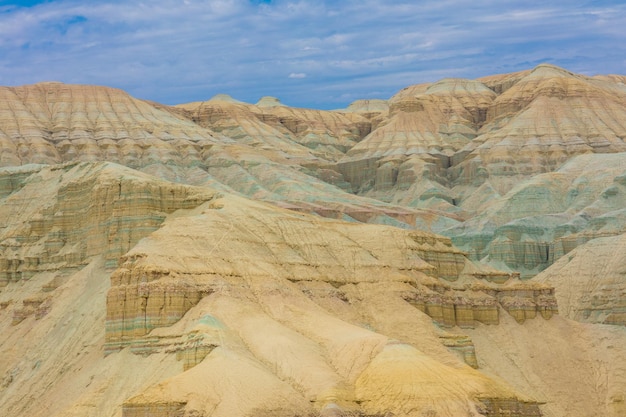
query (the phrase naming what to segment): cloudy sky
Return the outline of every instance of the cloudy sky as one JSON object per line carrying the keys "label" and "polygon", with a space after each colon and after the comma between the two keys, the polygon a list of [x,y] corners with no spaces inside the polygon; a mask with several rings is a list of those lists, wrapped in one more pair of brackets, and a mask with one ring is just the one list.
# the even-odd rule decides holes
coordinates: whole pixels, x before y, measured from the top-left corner
{"label": "cloudy sky", "polygon": [[388,98],[406,85],[454,77],[470,78],[531,68],[545,61],[584,74],[613,73],[626,74],[626,5],[624,1],[584,0],[450,0],[396,1],[353,0],[339,1],[307,0],[102,0],[0,1],[0,85],[11,86],[52,80],[73,83],[106,85],[124,89],[134,96],[169,104],[205,100],[221,92],[252,104],[265,95],[276,96],[287,105],[328,109],[343,107],[358,98]]}

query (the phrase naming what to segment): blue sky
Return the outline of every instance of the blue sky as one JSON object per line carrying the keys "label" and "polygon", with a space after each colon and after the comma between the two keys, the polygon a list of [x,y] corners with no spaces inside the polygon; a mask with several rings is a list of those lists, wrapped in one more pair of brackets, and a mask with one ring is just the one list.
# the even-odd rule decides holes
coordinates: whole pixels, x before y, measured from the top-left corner
{"label": "blue sky", "polygon": [[288,0],[206,0],[96,1],[58,0],[0,1],[0,85],[19,85],[51,80],[72,83],[105,85],[124,89],[134,96],[167,104],[174,104],[207,99],[218,93],[226,93],[240,100],[253,103],[265,95],[276,96],[287,105],[329,109],[342,107],[359,98],[388,98],[404,86],[449,77],[473,78],[531,68],[545,61],[587,75],[610,73],[626,74],[626,4],[622,1],[559,0],[555,1],[515,0],[336,1]]}

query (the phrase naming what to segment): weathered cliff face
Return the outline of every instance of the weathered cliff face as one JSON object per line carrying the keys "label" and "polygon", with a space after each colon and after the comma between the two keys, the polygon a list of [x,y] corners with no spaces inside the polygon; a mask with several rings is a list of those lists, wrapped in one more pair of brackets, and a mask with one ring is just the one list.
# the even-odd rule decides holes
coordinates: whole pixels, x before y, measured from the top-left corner
{"label": "weathered cliff face", "polygon": [[[536,174],[553,171],[574,156],[589,153],[612,153],[625,151],[626,127],[622,121],[625,115],[626,92],[618,79],[607,77],[584,77],[550,65],[541,65],[530,71],[476,80],[444,80],[431,84],[413,86],[403,90],[389,100],[390,108],[383,121],[362,141],[351,149],[337,166],[351,183],[355,191],[388,200],[401,200],[406,191],[420,179],[433,181],[439,195],[433,195],[455,205],[466,200],[475,189],[486,182],[500,194],[504,194],[511,186]],[[407,164],[412,155],[418,155],[423,162]],[[424,198],[411,203],[423,207],[428,203]],[[386,174],[393,167],[393,176]],[[466,209],[477,210],[475,206]]]}
{"label": "weathered cliff face", "polygon": [[437,83],[417,85],[404,89],[390,100],[390,109],[374,131],[348,152],[337,164],[357,193],[404,206],[416,207],[454,214],[457,222],[437,223],[434,230],[449,236],[474,259],[483,259],[499,268],[522,272],[523,277],[531,277],[580,244],[596,237],[623,233],[622,164],[626,133],[625,125],[626,91],[620,77],[584,77],[550,65],[541,65],[533,70],[470,81],[466,80],[444,80]]}
{"label": "weathered cliff face", "polygon": [[[133,99],[119,90],[54,83],[0,89],[0,313],[0,416],[230,416],[269,415],[528,416],[623,416],[626,346],[621,248],[626,223],[623,137],[624,77],[584,77],[547,65],[532,70],[471,81],[454,79],[408,87],[389,100],[364,100],[334,112],[290,108],[267,96],[253,106],[224,97],[173,107]],[[556,317],[558,299],[564,314]],[[537,279],[526,279],[547,267]]]}
{"label": "weathered cliff face", "polygon": [[[418,228],[447,234],[474,259],[486,259],[497,267],[522,272],[524,278],[536,274],[576,246],[598,236],[620,233],[623,217],[618,211],[601,208],[573,213],[566,204],[582,200],[574,194],[584,188],[599,199],[619,201],[619,180],[611,161],[608,168],[597,162],[595,167],[616,177],[616,190],[589,179],[590,169],[579,175],[575,164],[588,165],[587,159],[575,157],[582,154],[605,155],[624,151],[626,94],[619,76],[584,77],[554,66],[541,65],[532,70],[471,80],[451,79],[408,87],[387,101],[362,99],[343,111],[322,111],[291,108],[268,96],[255,104],[242,103],[222,95],[207,101],[170,107],[134,99],[119,90],[52,83],[2,89],[4,110],[0,112],[4,165],[72,160],[111,160],[172,181],[236,192],[298,210],[334,218]],[[567,188],[566,181],[577,181],[576,190]],[[538,176],[552,172],[565,173],[550,177]],[[493,212],[509,211],[502,216]]]}
{"label": "weathered cliff face", "polygon": [[262,105],[246,105],[223,97],[201,103],[170,107],[135,99],[117,89],[56,83],[43,83],[34,85],[0,89],[0,147],[4,156],[0,157],[0,166],[16,166],[33,163],[59,163],[67,161],[106,161],[118,163],[171,181],[211,187],[215,189],[239,192],[257,199],[279,202],[284,206],[329,217],[353,219],[365,222],[397,224],[408,228],[416,223],[448,222],[444,213],[426,213],[348,194],[338,187],[348,187],[340,173],[328,165],[370,130],[370,121],[356,112],[331,112]]}
{"label": "weathered cliff face", "polygon": [[[226,215],[222,203],[216,202],[213,207],[220,208],[207,211],[204,216],[192,219],[198,224],[176,224],[184,230],[183,240],[211,242],[205,249],[206,254],[196,252],[192,260],[185,259],[176,262],[193,267],[182,270],[172,269],[170,258],[145,259],[140,246],[123,257],[121,268],[112,275],[112,288],[109,294],[108,349],[113,350],[125,347],[157,327],[167,326],[177,321],[203,297],[216,291],[225,276],[230,281],[264,280],[272,277],[298,284],[304,292],[318,291],[323,288],[341,295],[343,286],[380,283],[383,276],[385,281],[403,283],[406,288],[401,296],[444,326],[472,326],[477,322],[498,324],[498,304],[510,311],[522,322],[527,318],[534,318],[538,311],[548,319],[556,310],[552,289],[536,284],[524,284],[509,274],[477,268],[445,238],[434,235],[379,226],[354,225],[338,222],[318,222],[307,216],[274,211],[262,206],[241,209],[232,207]],[[177,240],[178,233],[173,225],[171,230],[163,231],[173,242],[166,245],[184,245]]]}
{"label": "weathered cliff face", "polygon": [[278,150],[290,158],[302,158],[302,164],[319,165],[337,160],[371,131],[371,121],[355,112],[334,112],[291,108],[274,101],[269,104],[263,99],[255,105],[238,102],[227,96],[222,95],[205,102],[191,103],[177,106],[185,111],[192,120],[201,125],[243,143],[256,147]]}
{"label": "weathered cliff face", "polygon": [[626,263],[623,247],[626,241],[626,235],[621,235],[594,239],[577,248],[557,261],[550,267],[535,277],[534,281],[546,283],[556,287],[561,310],[565,316],[583,322],[626,325],[626,278],[624,274]]}
{"label": "weathered cliff face", "polygon": [[5,166],[41,163],[51,164],[74,161],[109,161],[135,168],[155,163],[174,163],[181,166],[187,166],[186,157],[196,158],[205,149],[218,142],[209,132],[190,121],[131,97],[123,91],[105,87],[56,83],[43,83],[20,87],[0,87],[0,142],[2,150],[0,165]]}
{"label": "weathered cliff face", "polygon": [[[436,411],[442,415],[473,415],[475,408],[501,408],[520,415],[539,415],[537,405],[473,371],[462,362],[476,366],[471,340],[430,327],[428,334],[406,336],[390,322],[383,325],[377,311],[384,304],[402,306],[407,322],[422,321],[428,316],[445,328],[473,327],[481,323],[497,325],[501,314],[511,314],[521,323],[528,319],[548,320],[557,309],[551,287],[520,282],[516,277],[474,265],[444,237],[382,226],[342,223],[294,213],[233,197],[226,197],[201,206],[199,214],[170,221],[124,256],[121,266],[112,275],[107,300],[105,351],[112,355],[126,347],[141,355],[175,351],[190,371],[128,400],[123,415],[137,415],[162,406],[163,397],[156,394],[168,391],[166,402],[187,412],[226,414],[220,399],[228,395],[219,384],[239,384],[240,372],[251,377],[249,397],[240,398],[242,409],[261,407],[260,412],[297,412],[318,413],[329,407],[368,415]],[[203,386],[215,387],[218,399],[208,398],[192,388],[192,393],[174,387],[191,385],[192,378],[201,378]],[[460,378],[448,387],[428,383],[443,373]],[[242,362],[237,371],[225,375],[222,369],[231,359]],[[380,327],[386,328],[398,341],[392,341]],[[247,369],[263,365],[263,374]],[[449,398],[443,409],[437,399]],[[411,387],[421,387],[417,396]]]}
{"label": "weathered cliff face", "polygon": [[0,288],[11,282],[27,280],[35,274],[46,271],[69,271],[84,267],[94,256],[103,256],[107,267],[115,267],[120,256],[131,248],[141,239],[157,229],[168,213],[183,208],[192,208],[212,198],[213,193],[208,190],[165,182],[138,172],[111,164],[70,163],[56,166],[26,166],[18,168],[4,168],[0,173],[4,186],[2,191],[3,197],[0,206]]}
{"label": "weathered cliff face", "polygon": [[526,277],[532,276],[546,268],[579,245],[598,237],[622,235],[626,230],[626,218],[623,211],[626,206],[626,167],[624,163],[626,153],[606,155],[584,155],[573,158],[553,173],[542,174],[520,184],[501,197],[495,197],[488,203],[483,205],[481,212],[463,224],[445,231],[458,246],[468,251],[473,259],[483,259],[500,268],[519,271]]}
{"label": "weathered cliff face", "polygon": [[481,134],[454,157],[454,167],[451,171],[456,184],[476,184],[478,170],[483,168],[493,184],[501,190],[510,186],[512,178],[522,178],[534,174],[553,171],[573,156],[588,153],[612,153],[626,151],[626,145],[623,140],[626,135],[626,126],[623,121],[625,113],[626,91],[616,83],[581,76],[553,66],[541,65],[523,77],[496,98],[489,108]]}
{"label": "weathered cliff face", "polygon": [[[541,312],[546,320],[556,311],[552,289],[546,285],[521,283],[516,277],[471,263],[446,237],[382,226],[325,220],[232,196],[222,197],[207,189],[170,183],[112,164],[75,163],[51,167],[35,166],[3,169],[3,210],[7,210],[4,241],[6,252],[15,258],[37,255],[38,262],[23,263],[15,270],[3,263],[7,279],[0,293],[0,324],[6,337],[0,343],[6,354],[0,363],[2,411],[16,415],[175,415],[179,414],[226,415],[351,412],[365,415],[408,414],[418,410],[448,415],[474,415],[479,410],[507,410],[523,417],[539,414],[537,402],[478,372],[472,340],[454,330],[455,325],[470,328],[484,323],[496,325],[507,310],[521,322]],[[127,246],[133,246],[110,277],[106,270]],[[66,386],[63,400],[43,408],[58,393],[57,385]],[[24,403],[20,392],[41,392],[40,397]],[[137,371],[131,379],[128,367],[154,367],[152,371]],[[38,335],[29,349],[26,334]],[[417,387],[429,387],[416,396],[411,393]],[[146,359],[128,358],[128,351],[138,354]],[[404,312],[393,321],[395,308]],[[433,383],[444,375],[447,383]],[[49,244],[61,240],[62,248]]]}
{"label": "weathered cliff face", "polygon": [[[354,191],[361,193],[373,190],[384,196],[383,190],[406,190],[415,182],[422,179],[428,179],[449,167],[451,157],[476,136],[480,125],[484,122],[486,110],[497,94],[477,81],[454,79],[446,79],[428,86],[420,86],[403,91],[389,100],[389,109],[385,119],[362,141],[350,149],[338,164],[339,169],[352,185]],[[413,154],[426,164],[422,166],[407,162]]]}

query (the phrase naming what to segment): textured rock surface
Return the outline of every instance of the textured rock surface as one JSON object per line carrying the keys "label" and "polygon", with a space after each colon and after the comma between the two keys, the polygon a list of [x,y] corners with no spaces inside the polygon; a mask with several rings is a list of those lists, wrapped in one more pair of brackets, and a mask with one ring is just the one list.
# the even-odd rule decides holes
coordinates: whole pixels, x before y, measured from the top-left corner
{"label": "textured rock surface", "polygon": [[[179,415],[316,414],[333,409],[365,415],[404,414],[437,411],[442,415],[471,415],[486,406],[483,399],[502,399],[512,411],[533,400],[472,368],[476,363],[471,340],[435,327],[431,318],[407,301],[425,295],[430,314],[444,326],[476,326],[480,321],[495,325],[499,319],[497,292],[528,285],[510,276],[471,263],[444,237],[385,226],[355,224],[321,219],[232,196],[218,197],[208,190],[169,183],[116,165],[85,163],[52,167],[33,167],[30,177],[18,168],[20,182],[6,198],[28,198],[28,188],[34,183],[52,197],[28,202],[29,209],[9,216],[17,224],[32,224],[32,217],[46,225],[57,211],[42,212],[66,189],[73,189],[76,197],[64,194],[65,210],[111,202],[132,211],[141,223],[155,229],[142,213],[160,212],[166,221],[121,258],[123,263],[110,277],[111,287],[108,291],[107,257],[119,243],[103,231],[94,255],[87,247],[75,266],[33,270],[29,276],[7,282],[0,295],[3,341],[1,412],[17,415]],[[86,237],[109,217],[120,223],[108,209],[101,208],[102,219],[85,208],[80,219],[90,219],[93,225],[72,229]],[[49,387],[65,386],[63,400],[43,408],[58,391]],[[57,255],[54,251],[40,253],[41,265],[48,265]],[[41,392],[40,397],[24,403],[19,392]],[[489,305],[489,314],[473,314],[472,307]],[[25,350],[26,334],[38,335],[34,345]],[[114,197],[97,194],[114,183]],[[72,247],[80,246],[81,239],[69,238]],[[464,313],[455,313],[455,305],[463,305]],[[138,372],[126,368],[138,366],[145,370]],[[422,387],[419,396],[412,393],[416,387]],[[151,201],[169,205],[153,207]],[[178,205],[184,209],[168,215]],[[141,355],[129,359],[128,351]],[[58,223],[50,229],[64,230]]]}
{"label": "textured rock surface", "polygon": [[43,83],[22,87],[0,87],[0,144],[2,151],[0,162],[3,166],[33,163],[57,163],[80,160],[84,161],[105,160],[133,167],[145,166],[151,163],[164,163],[173,162],[179,165],[186,165],[178,148],[192,148],[197,151],[215,144],[217,140],[206,130],[187,120],[131,97],[123,91],[104,87],[69,85],[58,83]]}
{"label": "textured rock surface", "polygon": [[[557,316],[550,320],[529,320],[522,326],[510,326],[511,316],[503,316],[500,326],[484,326],[465,330],[474,343],[479,368],[513,383],[516,388],[532,394],[534,398],[546,403],[540,407],[544,416],[569,416],[594,417],[598,416],[617,417],[625,414],[623,385],[626,381],[626,375],[622,365],[626,358],[625,332],[623,327],[579,323]],[[522,341],[533,340],[530,345]]]}
{"label": "textured rock surface", "polygon": [[[340,299],[361,298],[360,289],[365,288],[372,290],[384,280],[398,291],[403,287],[400,296],[444,326],[474,326],[476,322],[498,324],[498,302],[522,322],[543,310],[547,319],[557,309],[552,290],[539,284],[522,283],[514,277],[507,276],[505,285],[481,280],[493,271],[478,268],[468,260],[444,238],[435,235],[380,226],[316,221],[311,217],[254,205],[244,201],[217,200],[200,216],[179,221],[163,230],[155,233],[154,247],[143,249],[141,244],[122,258],[122,265],[112,276],[112,287],[108,296],[107,331],[107,352],[130,345],[137,349],[151,342],[143,339],[152,329],[173,324],[204,297],[214,293],[224,285],[237,285],[241,282],[275,280],[297,284],[301,291],[312,295],[327,291]],[[165,253],[161,245],[177,247],[188,246],[196,242],[213,242],[203,248],[199,247],[179,260]],[[385,236],[384,240],[373,240],[374,236]],[[385,245],[386,241],[395,242],[392,247]],[[175,265],[185,265],[183,270]]]}
{"label": "textured rock surface", "polygon": [[[477,135],[477,126],[484,121],[484,116],[489,105],[496,95],[493,91],[477,81],[451,79],[447,79],[428,86],[420,86],[403,91],[391,99],[387,116],[370,135],[353,147],[339,162],[339,169],[350,182],[354,190],[364,192],[373,189],[378,191],[396,188],[406,191],[417,179],[435,177],[449,166],[451,157]],[[417,166],[413,163],[406,163],[414,155],[419,156],[419,161],[425,166]],[[383,173],[389,163],[396,170],[391,177]]]}
{"label": "textured rock surface", "polygon": [[[317,413],[332,403],[347,411],[379,416],[391,411],[401,415],[432,410],[444,415],[470,415],[483,397],[510,399],[507,407],[514,411],[530,400],[508,393],[507,389],[471,371],[454,353],[471,363],[473,355],[462,351],[460,342],[449,352],[432,326],[430,336],[416,335],[393,342],[384,332],[374,331],[381,314],[376,311],[384,305],[402,305],[408,314],[406,321],[428,317],[405,300],[426,300],[426,313],[445,326],[475,326],[478,320],[497,325],[500,292],[525,304],[529,293],[534,311],[533,291],[552,293],[550,288],[509,279],[506,284],[489,283],[475,277],[491,273],[472,264],[443,237],[382,226],[349,224],[293,213],[238,198],[225,197],[198,208],[199,214],[170,220],[126,255],[124,263],[113,273],[107,299],[106,352],[112,353],[127,346],[141,354],[177,350],[178,339],[171,335],[202,334],[204,342],[215,347],[204,361],[180,376],[165,382],[126,402],[130,414],[152,409],[156,392],[167,392],[167,404],[178,404],[191,397],[184,412],[245,414],[250,410],[269,403],[300,413]],[[243,363],[238,369],[247,375],[246,396],[237,401],[238,412],[223,407],[234,407],[226,392],[215,384],[241,384],[231,362]],[[216,387],[216,400],[194,391],[190,383],[202,379],[202,386]],[[449,373],[450,387],[431,382]],[[471,308],[489,306],[495,318],[481,310],[475,317]],[[261,362],[273,373],[252,371],[248,366],[258,367]],[[537,415],[538,407],[529,403],[528,415]],[[245,354],[226,354],[225,349],[238,351],[245,346]],[[455,312],[456,305],[462,305],[469,315]],[[186,248],[172,253],[171,247]]]}
{"label": "textured rock surface", "polygon": [[221,95],[208,101],[177,106],[185,110],[190,118],[199,124],[221,133],[240,142],[256,147],[277,150],[290,158],[302,158],[304,163],[320,165],[328,161],[335,161],[371,131],[371,124],[369,120],[355,112],[344,113],[292,108],[280,105],[262,105],[268,101],[261,100],[256,106],[234,101]]}
{"label": "textured rock surface", "polygon": [[552,266],[535,277],[534,281],[547,283],[556,287],[558,300],[562,313],[571,319],[587,322],[626,325],[626,257],[624,249],[626,242],[626,234],[617,236],[594,239],[579,247],[560,259]]}
{"label": "textured rock surface", "polygon": [[257,199],[279,202],[285,206],[330,217],[377,223],[386,223],[409,226],[450,221],[444,213],[426,213],[348,194],[340,188],[349,185],[331,164],[372,129],[370,121],[356,112],[333,112],[290,108],[283,106],[258,106],[239,103],[227,97],[220,96],[206,102],[170,107],[135,99],[117,89],[56,83],[43,83],[29,86],[0,88],[0,166],[12,166],[36,163],[58,163],[68,161],[104,161],[115,162],[171,181],[212,187],[216,189],[239,192]]}
{"label": "textured rock surface", "polygon": [[588,153],[600,153],[623,152],[626,148],[624,141],[626,130],[624,119],[626,91],[616,83],[606,82],[574,74],[560,68],[542,64],[521,78],[513,85],[497,97],[489,108],[484,133],[471,142],[455,159],[460,160],[453,172],[460,182],[473,182],[478,168],[483,167],[492,180],[505,187],[512,183],[504,178],[552,171],[573,156]]}
{"label": "textured rock surface", "polygon": [[111,164],[68,163],[64,165],[45,167],[4,168],[0,173],[5,183],[13,184],[4,193],[0,210],[0,288],[11,282],[27,279],[39,272],[77,269],[86,265],[93,256],[102,255],[108,267],[115,267],[120,256],[131,248],[143,237],[156,230],[167,215],[177,209],[192,208],[212,198],[213,193],[209,190],[165,182],[138,172]]}
{"label": "textured rock surface", "polygon": [[[584,77],[544,64],[532,70],[471,80],[450,79],[408,87],[389,100],[359,100],[344,110],[330,112],[291,108],[268,96],[252,106],[221,95],[208,101],[171,107],[134,99],[117,89],[52,83],[0,89],[0,389],[0,416],[248,416],[253,415],[396,416],[624,416],[626,340],[622,247],[626,221],[623,76]],[[544,269],[536,279],[521,281]]]}
{"label": "textured rock surface", "polygon": [[337,166],[356,193],[403,206],[434,210],[455,215],[457,222],[440,222],[432,224],[433,230],[448,235],[475,259],[485,259],[497,267],[522,271],[524,278],[536,274],[577,245],[597,236],[618,234],[624,232],[621,209],[623,153],[626,149],[626,90],[620,76],[585,77],[551,65],[541,65],[532,70],[472,80],[445,79],[435,83],[407,87],[389,100],[389,111],[381,110],[375,117],[372,132],[346,153]]}
{"label": "textured rock surface", "polygon": [[626,231],[626,176],[625,153],[604,155],[592,154],[573,158],[553,173],[541,174],[519,184],[501,197],[491,199],[476,216],[458,226],[445,231],[453,240],[455,244],[469,252],[472,258],[486,260],[498,267],[522,272],[526,277],[536,274],[578,246],[597,237],[621,235]]}

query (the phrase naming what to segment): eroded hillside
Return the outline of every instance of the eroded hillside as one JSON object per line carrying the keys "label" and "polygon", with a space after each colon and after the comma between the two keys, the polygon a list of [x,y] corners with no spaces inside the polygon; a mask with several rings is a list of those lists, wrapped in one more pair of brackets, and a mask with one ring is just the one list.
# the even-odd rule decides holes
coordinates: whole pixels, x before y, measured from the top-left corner
{"label": "eroded hillside", "polygon": [[170,107],[133,98],[118,89],[50,83],[0,89],[0,335],[0,414],[23,416],[260,416],[264,415],[383,416],[622,416],[626,386],[625,269],[619,250],[625,231],[626,88],[620,76],[585,77],[545,64],[533,70],[472,80],[450,79],[407,87],[389,100],[361,100],[337,112],[291,108],[268,96],[252,105],[221,95],[207,101]]}

